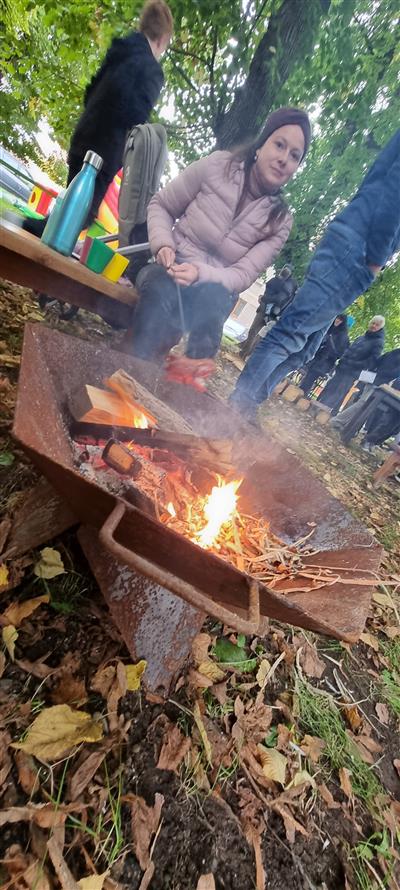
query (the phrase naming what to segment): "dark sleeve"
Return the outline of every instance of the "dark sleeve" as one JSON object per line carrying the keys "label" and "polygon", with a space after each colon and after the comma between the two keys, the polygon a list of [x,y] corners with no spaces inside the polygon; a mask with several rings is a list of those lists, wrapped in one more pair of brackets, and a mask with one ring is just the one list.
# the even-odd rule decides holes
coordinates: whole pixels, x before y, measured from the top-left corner
{"label": "dark sleeve", "polygon": [[161,67],[152,63],[152,59],[141,66],[142,71],[138,72],[137,62],[125,63],[122,71],[124,87],[118,106],[118,125],[127,130],[131,129],[134,125],[146,123],[159,97],[164,80]]}
{"label": "dark sleeve", "polygon": [[389,169],[382,185],[382,194],[371,219],[367,244],[367,262],[379,266],[384,266],[390,257],[393,243],[400,230],[400,148],[398,157]]}
{"label": "dark sleeve", "polygon": [[265,296],[265,303],[271,302],[272,303],[276,297],[280,294],[281,290],[281,283],[278,277],[275,277],[269,281],[266,286],[264,294]]}

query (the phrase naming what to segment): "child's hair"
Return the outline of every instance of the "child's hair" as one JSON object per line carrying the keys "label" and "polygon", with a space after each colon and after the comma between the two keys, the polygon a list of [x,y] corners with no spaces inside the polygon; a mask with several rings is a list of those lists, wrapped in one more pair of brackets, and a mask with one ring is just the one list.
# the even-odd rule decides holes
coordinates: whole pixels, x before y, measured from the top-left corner
{"label": "child's hair", "polygon": [[139,22],[139,30],[143,33],[151,40],[157,40],[166,35],[172,36],[173,30],[173,19],[171,11],[165,0],[149,0],[145,4],[142,11]]}

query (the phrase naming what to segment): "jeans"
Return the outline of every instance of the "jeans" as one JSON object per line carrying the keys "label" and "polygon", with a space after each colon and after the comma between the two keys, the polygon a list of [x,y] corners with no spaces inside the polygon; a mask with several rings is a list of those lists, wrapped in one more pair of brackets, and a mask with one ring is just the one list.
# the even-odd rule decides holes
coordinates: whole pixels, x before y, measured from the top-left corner
{"label": "jeans", "polygon": [[307,271],[306,277],[294,300],[268,334],[256,347],[239,378],[232,398],[234,402],[256,406],[269,396],[277,384],[292,371],[304,366],[313,358],[334,318],[370,287],[374,277],[366,265],[365,252],[365,241],[353,230],[341,222],[335,220],[328,228]]}
{"label": "jeans", "polygon": [[185,331],[182,330],[177,286],[174,280],[163,267],[157,264],[150,264],[139,272],[136,283],[141,297],[133,320],[133,354],[140,358],[152,361],[161,361],[173,346],[177,344],[184,333],[188,333],[187,356],[194,359],[211,358],[217,353],[222,335],[223,325],[237,300],[237,296],[232,296],[225,287],[217,283],[201,282],[181,288]]}
{"label": "jeans", "polygon": [[357,372],[351,371],[346,371],[339,368],[325,386],[321,394],[318,398],[318,402],[321,402],[331,409],[332,416],[337,413],[345,397],[355,382]]}

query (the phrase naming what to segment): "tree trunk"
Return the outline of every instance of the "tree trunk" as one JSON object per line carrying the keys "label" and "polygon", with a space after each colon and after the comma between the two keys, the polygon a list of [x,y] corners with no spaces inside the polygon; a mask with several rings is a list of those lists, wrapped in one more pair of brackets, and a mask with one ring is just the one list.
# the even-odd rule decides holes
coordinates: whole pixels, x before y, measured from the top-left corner
{"label": "tree trunk", "polygon": [[272,109],[281,88],[295,68],[297,63],[312,51],[321,19],[329,9],[331,0],[283,0],[279,10],[270,17],[267,30],[261,39],[250,66],[248,76],[243,86],[237,90],[231,107],[215,121],[214,130],[218,148],[226,149],[255,137],[261,128],[268,113]]}

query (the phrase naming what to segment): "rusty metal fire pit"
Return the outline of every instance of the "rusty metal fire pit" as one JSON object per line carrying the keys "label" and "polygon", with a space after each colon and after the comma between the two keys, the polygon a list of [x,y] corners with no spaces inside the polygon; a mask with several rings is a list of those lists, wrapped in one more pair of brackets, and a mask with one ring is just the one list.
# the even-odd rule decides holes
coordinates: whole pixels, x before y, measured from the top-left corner
{"label": "rusty metal fire pit", "polygon": [[[365,625],[372,587],[352,584],[351,576],[378,571],[381,549],[373,538],[299,461],[268,435],[249,435],[249,428],[222,402],[206,394],[200,394],[176,384],[159,383],[155,367],[95,344],[65,335],[40,325],[26,324],[14,432],[16,438],[35,464],[72,508],[80,522],[99,530],[99,542],[117,561],[176,594],[200,610],[216,617],[243,631],[256,632],[262,615],[350,641],[356,640]],[[157,399],[149,394],[148,408],[157,415],[157,403],[164,416],[168,407],[170,430],[182,429],[182,416],[197,435],[234,438],[237,443],[241,472],[246,473],[242,496],[247,511],[267,518],[274,533],[291,542],[308,533],[311,523],[316,523],[312,546],[320,551],[310,559],[313,563],[339,571],[347,580],[319,590],[281,595],[253,582],[248,576],[210,552],[202,549],[156,520],[112,495],[84,477],[74,468],[67,410],[68,399],[83,381],[98,386],[121,366],[150,392],[156,389]]]}

